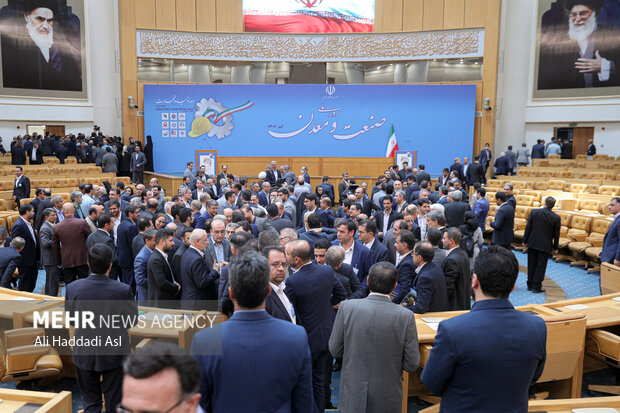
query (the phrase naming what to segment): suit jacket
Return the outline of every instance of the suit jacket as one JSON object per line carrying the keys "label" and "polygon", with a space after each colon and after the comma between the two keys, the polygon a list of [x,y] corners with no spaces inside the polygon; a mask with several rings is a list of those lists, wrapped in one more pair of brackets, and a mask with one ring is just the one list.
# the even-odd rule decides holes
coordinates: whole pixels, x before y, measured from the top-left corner
{"label": "suit jacket", "polygon": [[[209,238],[209,242],[205,251],[205,256],[204,258],[207,263],[207,267],[212,267],[214,260],[217,260],[217,256],[215,250],[213,240]],[[224,261],[230,262],[231,254],[231,250],[230,241],[226,239],[222,241],[224,256]]]}
{"label": "suit jacket", "polygon": [[269,198],[267,194],[262,190],[258,193],[257,197],[258,196],[259,205],[266,207],[269,203]]}
{"label": "suit jacket", "polygon": [[24,148],[23,147],[19,147],[16,145],[12,145],[11,147],[12,163],[14,165],[25,165],[26,163],[26,152]]}
{"label": "suit jacket", "polygon": [[132,245],[134,237],[138,234],[138,228],[129,218],[120,223],[117,229],[117,252],[120,266],[126,268],[133,268],[134,260]]}
{"label": "suit jacket", "polygon": [[446,280],[440,266],[433,262],[430,262],[423,265],[414,282],[413,287],[417,294],[417,299],[412,311],[418,313],[450,311],[450,305],[448,299]]}
{"label": "suit jacket", "polygon": [[17,268],[21,262],[21,255],[16,251],[14,247],[10,246],[4,248],[0,248],[0,273],[1,279],[0,286],[4,288],[10,288],[10,283]]}
{"label": "suit jacket", "polygon": [[459,163],[454,163],[449,167],[450,172],[455,171],[457,171],[459,174],[459,179],[462,180],[466,177],[465,176],[463,169],[463,165]]}
{"label": "suit jacket", "polygon": [[294,226],[291,220],[278,217],[274,218],[276,219],[271,220],[271,223],[274,228],[278,233],[279,234],[281,230],[285,228],[289,228],[294,229]]}
{"label": "suit jacket", "polygon": [[290,214],[292,222],[295,228],[297,221],[297,208],[295,204],[292,199],[287,199],[287,200],[284,204],[284,211]]}
{"label": "suit jacket", "polygon": [[485,198],[481,198],[475,203],[472,210],[476,215],[478,219],[479,226],[481,230],[484,234],[486,224],[486,220],[490,207],[489,201]]}
{"label": "suit jacket", "polygon": [[514,309],[508,299],[493,299],[474,303],[471,312],[440,322],[432,350],[421,376],[422,382],[432,392],[441,397],[441,412],[498,412],[515,413],[528,411],[528,388],[542,375],[546,357],[546,327],[543,319]]}
{"label": "suit jacket", "polygon": [[305,328],[308,335],[308,341],[311,353],[328,350],[328,342],[331,332],[335,315],[333,306],[346,298],[346,292],[335,276],[331,267],[319,265],[311,262],[302,267],[291,276],[287,278],[285,292],[295,309],[298,322]]}
{"label": "suit jacket", "polygon": [[400,304],[404,298],[410,291],[415,275],[416,266],[414,265],[411,252],[401,259],[397,266],[398,274],[398,282],[395,289],[392,293],[394,297],[392,301],[397,304]]}
{"label": "suit jacket", "polygon": [[443,264],[447,256],[447,251],[438,247],[433,247],[434,251],[434,257],[432,262],[435,263],[441,267],[443,267]]}
{"label": "suit jacket", "polygon": [[376,206],[372,201],[372,200],[364,198],[362,204],[362,213],[367,215],[368,217],[372,216],[375,212],[376,211],[381,211],[381,209]]}
{"label": "suit jacket", "polygon": [[31,165],[39,164],[43,164],[44,163],[43,154],[41,147],[40,145],[35,152],[36,156],[36,159],[34,160],[33,161],[32,156],[33,148],[28,149],[28,157]]}
{"label": "suit jacket", "polygon": [[446,227],[458,227],[464,224],[464,213],[470,210],[469,204],[462,202],[453,202],[455,201],[444,204],[444,212],[446,220]]}
{"label": "suit jacket", "polygon": [[251,224],[255,225],[259,232],[262,232],[270,228],[273,228],[271,221],[266,218],[263,218],[255,217],[254,222]]}
{"label": "suit jacket", "polygon": [[420,170],[416,175],[415,177],[418,184],[421,184],[423,180],[424,181],[431,182],[431,178],[429,174],[429,173],[424,170]]}
{"label": "suit jacket", "polygon": [[12,195],[16,197],[19,200],[30,197],[31,185],[29,178],[24,175],[20,177],[19,183],[15,186],[15,179],[14,182],[14,187]]}
{"label": "suit jacket", "polygon": [[616,260],[620,260],[620,219],[616,217],[606,233],[601,254],[601,262],[605,262],[612,263]]}
{"label": "suit jacket", "polygon": [[134,259],[142,249],[145,245],[144,236],[144,234],[138,232],[132,241],[132,255]]}
{"label": "suit jacket", "polygon": [[40,257],[42,266],[46,266],[50,265],[56,267],[57,263],[52,246],[52,242],[54,229],[47,221],[44,221],[39,230]]}
{"label": "suit jacket", "polygon": [[[85,370],[101,372],[112,369],[122,367],[123,359],[132,352],[127,328],[106,328],[99,320],[103,317],[110,320],[112,315],[119,315],[124,318],[137,317],[138,313],[133,293],[128,285],[112,280],[105,275],[91,274],[89,277],[72,282],[66,286],[65,311],[91,311],[95,313],[94,323],[97,329],[86,328],[82,329],[76,327],[75,338],[83,337],[89,339],[101,335],[102,346],[74,346],[72,359],[78,368]],[[113,340],[120,340],[120,345],[114,347],[114,351],[111,355],[108,347],[104,347],[108,337]],[[127,327],[131,327],[130,323]]]}
{"label": "suit jacket", "polygon": [[289,313],[286,309],[283,303],[275,292],[271,289],[265,300],[265,311],[271,315],[272,317],[287,321],[292,323]]}
{"label": "suit jacket", "polygon": [[172,268],[167,262],[165,258],[156,248],[149,258],[147,265],[148,289],[148,298],[149,304],[158,307],[174,307],[177,305],[173,301],[178,300],[180,296],[178,288],[174,283],[176,275],[173,278]]}
{"label": "suit jacket", "polygon": [[544,159],[545,157],[545,145],[541,143],[542,144],[537,144],[533,145],[531,154],[531,158],[534,159]]}
{"label": "suit jacket", "polygon": [[467,170],[467,181],[469,185],[473,185],[476,183],[482,183],[484,180],[484,170],[481,164],[477,162],[473,162],[475,163],[470,164]]}
{"label": "suit jacket", "polygon": [[[355,239],[354,244],[355,242],[352,259],[350,264],[353,268],[359,280],[363,285],[370,269],[373,264],[370,250],[359,241]],[[336,240],[331,244],[341,246],[340,242]]]}
{"label": "suit jacket", "polygon": [[107,245],[115,254],[116,258],[116,249],[113,236],[113,233],[107,234],[103,229],[99,229],[87,236],[86,243],[86,247],[89,251],[95,244],[99,243]]}
{"label": "suit jacket", "polygon": [[470,261],[466,252],[462,248],[458,247],[448,253],[444,262],[441,268],[445,276],[448,297],[450,305],[450,310],[469,310],[471,305],[471,296],[470,292],[471,280]]}
{"label": "suit jacket", "polygon": [[208,268],[204,259],[195,248],[189,247],[182,257],[180,264],[181,284],[183,285],[181,298],[183,307],[190,309],[198,309],[203,307],[204,303],[194,302],[200,300],[217,300],[219,281],[219,273],[214,269]]}
{"label": "suit jacket", "polygon": [[70,268],[87,265],[87,250],[86,245],[88,236],[91,234],[91,229],[85,220],[72,217],[66,217],[63,221],[55,225],[52,241],[52,245],[58,265],[62,265],[66,268]]}
{"label": "suit jacket", "polygon": [[377,262],[381,262],[383,261],[390,262],[390,255],[387,247],[380,242],[376,236],[375,240],[370,249],[371,254],[370,259],[372,263],[371,265]]}
{"label": "suit jacket", "polygon": [[[64,164],[69,152],[67,147],[65,146],[60,146],[56,149],[55,154],[56,152],[56,157],[60,160],[60,164]],[[118,172],[116,171],[109,171],[103,170],[103,172]],[[114,155],[115,157],[116,159],[116,155]]]}
{"label": "suit jacket", "polygon": [[497,245],[509,245],[513,242],[514,236],[514,217],[515,211],[513,207],[507,203],[496,209],[495,220],[489,224],[494,228],[493,235],[493,243]]}
{"label": "suit jacket", "polygon": [[508,158],[504,156],[504,157],[497,158],[494,165],[495,167],[495,174],[498,175],[506,175],[508,172],[509,167],[509,163]]}
{"label": "suit jacket", "polygon": [[103,155],[101,164],[103,173],[112,172],[117,173],[118,171],[118,158],[115,153],[110,152]]}
{"label": "suit jacket", "polygon": [[139,152],[137,156],[136,156],[135,152],[131,152],[130,165],[130,171],[139,171],[137,172],[143,171],[147,160],[145,155],[143,152]]}
{"label": "suit jacket", "polygon": [[343,262],[338,270],[334,270],[336,277],[339,281],[345,290],[347,295],[347,299],[352,299],[363,298],[367,295],[366,291],[362,286],[355,273],[352,266]]}
{"label": "suit jacket", "polygon": [[[375,221],[377,225],[377,233],[383,232],[384,218],[384,211],[377,211],[374,216],[375,217]],[[393,208],[389,215],[388,220],[388,228],[389,230],[392,226],[393,222],[398,219],[399,214]]]}
{"label": "suit jacket", "polygon": [[[202,398],[199,405],[207,412],[250,412],[259,410],[267,412],[290,413],[294,412],[311,413],[313,409],[311,356],[308,347],[308,338],[303,328],[269,316],[265,311],[247,312],[236,312],[228,321],[200,331],[195,334],[190,351],[199,363],[201,372],[200,391]],[[245,388],[243,397],[239,397],[238,388]]]}
{"label": "suit jacket", "polygon": [[508,169],[510,170],[514,169],[514,168],[516,161],[516,156],[515,152],[511,151],[512,150],[508,150],[504,153],[506,153],[506,157],[508,161]]}
{"label": "suit jacket", "polygon": [[531,249],[549,253],[553,250],[557,250],[559,245],[559,239],[561,224],[561,218],[555,213],[547,208],[539,208],[531,210],[527,223],[522,242],[527,245],[528,249]]}
{"label": "suit jacket", "polygon": [[338,405],[339,411],[364,413],[381,412],[400,412],[402,403],[402,371],[416,372],[420,358],[416,327],[413,313],[400,306],[392,304],[387,297],[372,294],[365,299],[346,301],[340,305],[329,342],[330,353],[336,358],[342,358],[342,370],[340,378],[340,389]]}
{"label": "suit jacket", "polygon": [[148,261],[153,251],[151,250],[145,245],[139,252],[136,256],[134,260],[134,275],[136,286],[137,298],[140,305],[148,299],[148,276],[147,272],[148,266]]}
{"label": "suit jacket", "polygon": [[480,157],[479,161],[485,171],[488,167],[492,158],[492,154],[490,150],[486,148],[483,148],[480,153],[479,155]]}

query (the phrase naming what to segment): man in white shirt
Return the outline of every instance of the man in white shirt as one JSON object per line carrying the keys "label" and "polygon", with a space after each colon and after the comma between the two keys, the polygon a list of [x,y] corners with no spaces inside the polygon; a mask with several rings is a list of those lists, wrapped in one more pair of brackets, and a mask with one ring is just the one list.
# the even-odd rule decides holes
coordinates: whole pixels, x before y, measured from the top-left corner
{"label": "man in white shirt", "polygon": [[296,315],[292,304],[284,292],[285,285],[284,280],[286,276],[288,263],[283,249],[279,247],[268,247],[263,250],[263,255],[268,259],[270,267],[270,282],[271,290],[265,301],[265,309],[271,316],[296,324]]}

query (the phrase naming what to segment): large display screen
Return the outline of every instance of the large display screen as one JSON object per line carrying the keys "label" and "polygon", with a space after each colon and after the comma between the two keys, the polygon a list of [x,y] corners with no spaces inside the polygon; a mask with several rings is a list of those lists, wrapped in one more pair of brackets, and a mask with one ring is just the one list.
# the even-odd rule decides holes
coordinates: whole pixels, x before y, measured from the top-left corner
{"label": "large display screen", "polygon": [[472,152],[473,145],[476,85],[316,85],[144,85],[145,132],[153,138],[155,168],[161,172],[179,172],[184,170],[187,159],[194,159],[195,150],[217,150],[218,156],[241,156],[384,157],[393,126],[400,150],[416,150],[419,162],[426,164],[429,173],[440,174],[443,167],[453,164],[453,159]]}
{"label": "large display screen", "polygon": [[245,32],[316,33],[367,32],[372,32],[375,15],[375,0],[243,0]]}

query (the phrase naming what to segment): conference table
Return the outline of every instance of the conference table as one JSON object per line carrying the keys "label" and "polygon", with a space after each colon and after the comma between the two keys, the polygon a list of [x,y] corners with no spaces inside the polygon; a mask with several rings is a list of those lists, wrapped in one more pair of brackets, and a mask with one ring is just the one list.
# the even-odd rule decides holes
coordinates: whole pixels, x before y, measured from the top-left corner
{"label": "conference table", "polygon": [[26,412],[65,413],[72,413],[72,393],[69,391],[62,391],[58,393],[54,393],[8,389],[0,389],[0,412],[7,413],[15,412],[19,410]]}

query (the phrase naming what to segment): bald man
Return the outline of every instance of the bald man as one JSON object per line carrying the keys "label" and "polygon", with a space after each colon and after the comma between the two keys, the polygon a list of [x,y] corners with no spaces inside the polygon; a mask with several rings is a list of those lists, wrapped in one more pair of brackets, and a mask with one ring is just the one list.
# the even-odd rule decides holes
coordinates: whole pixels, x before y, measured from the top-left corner
{"label": "bald man", "polygon": [[87,253],[86,240],[92,231],[86,220],[74,217],[75,212],[73,204],[69,203],[65,203],[62,207],[63,214],[65,218],[63,221],[55,225],[52,240],[52,246],[56,259],[59,268],[63,269],[65,280],[67,284],[77,279],[88,277]]}

